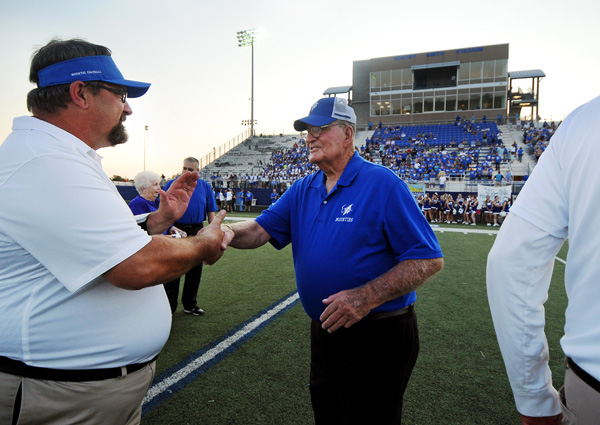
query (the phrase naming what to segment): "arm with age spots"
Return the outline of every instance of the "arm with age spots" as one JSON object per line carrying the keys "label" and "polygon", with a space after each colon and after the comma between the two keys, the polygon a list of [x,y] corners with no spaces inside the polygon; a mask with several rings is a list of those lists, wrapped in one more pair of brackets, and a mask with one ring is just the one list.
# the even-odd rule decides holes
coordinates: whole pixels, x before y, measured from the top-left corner
{"label": "arm with age spots", "polygon": [[225,249],[229,246],[239,249],[252,249],[257,248],[267,243],[271,238],[270,234],[261,226],[255,221],[253,220],[244,222],[236,223],[232,225],[227,224],[222,227],[224,234],[222,249]]}
{"label": "arm with age spots", "polygon": [[220,227],[226,212],[221,210],[211,224],[204,228],[196,235],[182,239],[178,239],[163,235],[155,235],[147,245],[133,255],[106,272],[103,276],[113,285],[123,289],[136,290],[170,281],[184,274],[193,267],[202,262],[206,264],[212,264],[220,259],[224,251],[224,234]]}
{"label": "arm with age spots", "polygon": [[435,258],[432,259],[405,260],[379,277],[364,285],[353,289],[341,291],[323,300],[327,307],[320,317],[323,329],[331,333],[343,327],[348,328],[367,316],[371,310],[389,301],[414,291],[443,267],[443,258]]}

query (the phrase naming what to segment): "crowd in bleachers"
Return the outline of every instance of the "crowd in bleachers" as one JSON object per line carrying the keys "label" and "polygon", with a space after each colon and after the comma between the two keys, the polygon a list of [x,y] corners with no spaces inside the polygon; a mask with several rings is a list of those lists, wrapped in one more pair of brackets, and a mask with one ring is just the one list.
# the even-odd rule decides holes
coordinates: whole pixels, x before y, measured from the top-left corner
{"label": "crowd in bleachers", "polygon": [[441,174],[450,178],[480,180],[493,178],[494,172],[499,171],[501,163],[514,159],[512,150],[503,145],[502,133],[494,122],[477,122],[473,119],[468,121],[458,115],[454,124],[384,127],[378,128],[360,149],[362,156],[370,160],[379,157],[383,166],[390,168],[403,178],[409,180],[429,182],[438,179]]}
{"label": "crowd in bleachers", "polygon": [[[450,179],[479,181],[484,180],[493,180],[499,171],[501,164],[522,158],[523,151],[518,149],[516,142],[511,146],[504,146],[501,132],[495,122],[477,121],[473,118],[467,119],[459,115],[453,124],[446,124],[411,126],[378,127],[373,134],[359,149],[359,153],[367,160],[378,162],[394,171],[402,178],[409,181],[438,182],[441,176]],[[292,148],[285,150],[274,150],[267,164],[261,164],[262,171],[252,174],[222,176],[217,173],[210,177],[214,187],[281,187],[316,171],[316,166],[308,161],[309,153],[304,139],[300,139]],[[530,145],[530,154],[535,155],[537,151],[543,151],[555,126],[545,125],[542,129],[527,128],[523,136]]]}
{"label": "crowd in bleachers", "polygon": [[309,151],[307,146],[305,140],[301,138],[299,143],[295,143],[291,149],[286,150],[274,151],[271,156],[270,161],[264,168],[260,174],[260,178],[271,182],[271,186],[275,187],[284,182],[297,180],[310,174],[318,170],[316,165],[308,161]]}
{"label": "crowd in bleachers", "polygon": [[535,158],[536,162],[548,146],[550,139],[560,124],[556,125],[553,121],[549,124],[545,122],[537,128],[532,121],[524,126],[523,131],[523,143],[527,145],[528,153]]}
{"label": "crowd in bleachers", "polygon": [[280,187],[306,176],[316,171],[317,167],[308,160],[309,154],[305,140],[302,138],[289,149],[273,151],[268,163],[264,164],[260,162],[256,165],[261,168],[260,172],[256,173],[221,175],[218,173],[213,174],[210,178],[214,188],[229,187]]}

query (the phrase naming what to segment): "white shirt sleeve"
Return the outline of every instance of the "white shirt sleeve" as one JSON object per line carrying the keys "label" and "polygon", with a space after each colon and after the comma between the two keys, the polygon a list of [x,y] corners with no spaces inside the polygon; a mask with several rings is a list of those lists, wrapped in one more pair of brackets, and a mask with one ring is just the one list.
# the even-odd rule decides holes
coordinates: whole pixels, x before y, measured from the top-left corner
{"label": "white shirt sleeve", "polygon": [[552,378],[548,363],[548,345],[544,331],[545,319],[544,304],[548,297],[548,292],[554,264],[554,258],[565,240],[553,236],[517,215],[510,213],[503,224],[488,257],[487,266],[487,281],[488,299],[497,336],[518,411],[526,416],[551,416],[561,412],[559,396],[552,384]]}

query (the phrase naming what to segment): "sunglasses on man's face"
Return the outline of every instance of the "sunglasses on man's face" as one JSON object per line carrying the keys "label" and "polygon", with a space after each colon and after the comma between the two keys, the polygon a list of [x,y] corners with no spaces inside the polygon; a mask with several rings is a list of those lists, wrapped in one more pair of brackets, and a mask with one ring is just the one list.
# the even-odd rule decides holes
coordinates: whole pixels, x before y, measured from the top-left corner
{"label": "sunglasses on man's face", "polygon": [[125,103],[127,100],[127,89],[125,88],[115,88],[102,85],[97,86],[102,89],[106,90],[120,96],[122,103]]}

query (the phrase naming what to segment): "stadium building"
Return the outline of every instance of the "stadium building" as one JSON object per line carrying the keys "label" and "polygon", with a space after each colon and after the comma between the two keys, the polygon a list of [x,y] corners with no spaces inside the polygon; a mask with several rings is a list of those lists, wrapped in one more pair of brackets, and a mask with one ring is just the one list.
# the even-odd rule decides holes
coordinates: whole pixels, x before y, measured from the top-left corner
{"label": "stadium building", "polygon": [[384,125],[446,122],[454,120],[457,114],[470,118],[474,114],[479,121],[484,114],[490,119],[496,119],[499,114],[506,117],[509,80],[508,68],[509,44],[494,45],[408,54],[357,61],[353,61],[353,86],[346,89],[352,92],[352,104],[357,114],[358,128],[365,128],[369,122],[377,123],[381,121]]}

